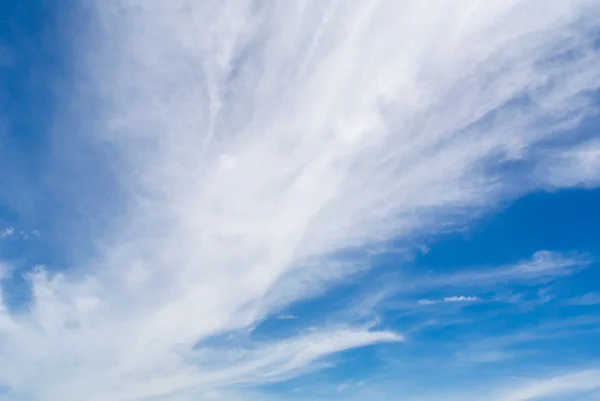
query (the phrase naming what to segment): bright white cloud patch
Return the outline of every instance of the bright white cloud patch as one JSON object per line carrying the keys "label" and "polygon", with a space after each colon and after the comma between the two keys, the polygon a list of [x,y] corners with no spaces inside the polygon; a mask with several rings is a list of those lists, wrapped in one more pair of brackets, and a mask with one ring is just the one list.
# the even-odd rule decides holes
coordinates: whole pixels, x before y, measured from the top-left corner
{"label": "bright white cloud patch", "polygon": [[[318,327],[276,340],[225,342],[217,347],[209,340],[248,330],[292,302],[326,291],[328,285],[366,267],[342,258],[343,251],[393,238],[408,240],[412,234],[445,230],[493,206],[497,201],[539,188],[598,182],[593,146],[568,133],[583,116],[596,111],[590,94],[600,85],[599,55],[591,36],[600,11],[598,1],[505,0],[501,1],[285,1],[275,2],[223,1],[98,1],[88,10],[94,17],[78,51],[80,75],[86,78],[83,102],[99,102],[84,139],[103,143],[115,150],[111,161],[126,198],[119,217],[93,239],[99,251],[70,273],[54,274],[39,269],[29,275],[33,296],[31,306],[26,312],[11,312],[0,306],[0,380],[9,400],[80,401],[246,399],[238,384],[255,385],[286,379],[316,368],[320,359],[347,349],[404,339],[400,334],[351,324]],[[504,279],[519,275],[535,278],[557,267],[543,253],[514,270],[481,272],[479,280]],[[566,138],[564,146],[538,151],[555,138]]]}
{"label": "bright white cloud patch", "polygon": [[477,297],[469,296],[452,296],[450,297],[445,297],[444,300],[446,302],[468,302],[477,301],[478,299]]}
{"label": "bright white cloud patch", "polygon": [[439,303],[450,302],[472,302],[477,301],[480,299],[474,296],[450,296],[448,297],[444,297],[443,299],[439,300],[422,299],[418,301],[418,304],[423,305],[430,305]]}

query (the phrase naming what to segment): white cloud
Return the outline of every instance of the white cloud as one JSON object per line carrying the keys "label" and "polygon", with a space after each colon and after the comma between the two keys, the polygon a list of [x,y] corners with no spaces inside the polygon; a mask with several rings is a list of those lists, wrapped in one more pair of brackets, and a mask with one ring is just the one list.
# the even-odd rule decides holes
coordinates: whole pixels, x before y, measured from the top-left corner
{"label": "white cloud", "polygon": [[[558,277],[570,275],[587,268],[593,263],[593,259],[585,255],[569,255],[556,252],[544,251],[538,251],[529,259],[525,259],[513,264],[509,264],[497,267],[482,266],[477,269],[467,270],[461,270],[445,274],[438,273],[418,276],[401,284],[401,291],[421,291],[434,288],[454,288],[458,287],[465,288],[473,287],[482,289],[501,286],[507,284],[543,283]],[[451,297],[444,300],[466,300],[459,297]]]}
{"label": "white cloud", "polygon": [[0,232],[0,238],[8,238],[13,236],[15,232],[14,228],[13,227],[9,227],[7,228],[6,228]]}
{"label": "white cloud", "polygon": [[[533,318],[531,323],[519,325],[517,329],[499,331],[495,334],[485,333],[480,333],[476,330],[469,333],[466,337],[453,339],[452,344],[459,347],[454,355],[455,361],[464,366],[484,364],[498,362],[515,361],[511,374],[518,374],[516,364],[524,366],[534,366],[536,360],[545,354],[550,354],[554,351],[554,347],[546,348],[539,345],[552,340],[570,341],[576,341],[596,332],[600,319],[596,316],[587,316],[583,315],[574,317],[555,320],[544,320],[540,321]],[[495,315],[487,315],[486,319],[494,319]]]}
{"label": "white cloud", "polygon": [[476,301],[479,299],[477,297],[469,296],[453,296],[451,297],[446,297],[444,298],[444,302],[471,302]]}
{"label": "white cloud", "polygon": [[581,305],[585,306],[590,305],[599,305],[600,303],[600,294],[598,293],[587,293],[577,297],[573,297],[566,302],[571,305]]}
{"label": "white cloud", "polygon": [[[208,339],[251,327],[291,302],[325,291],[330,283],[346,278],[364,267],[336,258],[342,251],[393,238],[407,239],[416,232],[449,230],[505,198],[550,185],[577,185],[578,179],[558,180],[544,169],[549,160],[566,161],[581,143],[542,156],[532,150],[561,134],[557,131],[595,110],[588,95],[600,84],[599,55],[591,43],[589,30],[600,10],[597,1],[410,1],[274,2],[226,1],[98,0],[91,9],[90,33],[78,33],[78,74],[86,83],[66,104],[92,104],[93,115],[77,117],[90,120],[81,140],[108,146],[115,157],[108,161],[124,191],[124,202],[115,222],[94,228],[94,252],[72,272],[57,276],[40,270],[30,275],[34,300],[29,311],[17,316],[0,308],[0,380],[8,389],[8,399],[65,400],[116,401],[154,399],[162,401],[207,399],[219,393],[226,399],[244,398],[234,385],[282,380],[317,367],[319,359],[345,349],[403,339],[395,333],[351,326],[343,328],[318,327],[314,333],[258,344],[213,347]],[[542,252],[519,266],[453,278],[486,282],[570,272],[574,261]],[[536,183],[517,181],[507,167],[514,161],[524,162]],[[568,161],[569,177],[585,176],[592,183],[597,170]]]}
{"label": "white cloud", "polygon": [[8,227],[3,230],[0,231],[0,239],[14,238],[16,237],[21,239],[26,240],[32,235],[36,237],[39,237],[40,235],[39,231],[35,230],[32,231],[28,233],[28,232],[22,230],[18,231],[16,231],[14,227]]}
{"label": "white cloud", "polygon": [[480,379],[472,385],[465,385],[455,374],[451,377],[458,382],[456,386],[448,386],[444,384],[433,386],[428,386],[421,391],[407,391],[396,385],[393,381],[389,382],[371,383],[370,387],[355,393],[344,399],[353,400],[371,399],[379,401],[393,401],[399,392],[403,392],[403,399],[410,401],[433,401],[438,400],[459,401],[481,399],[496,401],[547,401],[566,400],[589,401],[596,400],[599,394],[600,382],[600,371],[596,369],[589,369],[585,370],[575,370],[565,374],[543,377],[512,376],[510,380],[489,381]]}
{"label": "white cloud", "polygon": [[449,297],[444,297],[443,299],[439,300],[422,299],[417,302],[418,304],[423,305],[429,305],[441,303],[464,302],[472,302],[477,301],[480,299],[474,296],[451,296]]}
{"label": "white cloud", "polygon": [[425,245],[420,245],[418,248],[421,254],[424,255],[428,254],[431,250],[430,248]]}
{"label": "white cloud", "polygon": [[339,393],[345,391],[349,387],[349,383],[347,382],[345,382],[340,384],[336,387],[336,391]]}
{"label": "white cloud", "polygon": [[556,399],[552,397],[570,395],[571,397],[579,393],[600,389],[600,370],[585,370],[551,378],[539,380],[517,387],[516,389],[507,391],[500,396],[494,399],[500,401],[518,401],[545,400]]}
{"label": "white cloud", "polygon": [[538,173],[547,182],[551,185],[559,187],[572,186],[594,187],[598,185],[600,178],[600,139],[594,138],[563,152],[556,154],[551,154],[546,161],[539,166]]}
{"label": "white cloud", "polygon": [[297,319],[297,316],[288,314],[283,314],[276,317],[280,320],[292,320]]}

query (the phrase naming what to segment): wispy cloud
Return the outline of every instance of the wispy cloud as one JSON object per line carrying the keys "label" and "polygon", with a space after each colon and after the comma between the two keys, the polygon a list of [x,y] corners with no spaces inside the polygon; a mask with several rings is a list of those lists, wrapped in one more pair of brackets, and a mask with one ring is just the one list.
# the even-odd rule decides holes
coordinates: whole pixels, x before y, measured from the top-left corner
{"label": "wispy cloud", "polygon": [[455,361],[461,364],[479,364],[518,359],[525,361],[531,358],[539,357],[545,350],[539,348],[539,343],[544,341],[579,338],[598,332],[599,316],[579,316],[558,321],[545,321],[541,323],[536,321],[532,317],[531,322],[516,329],[504,330],[502,334],[493,333],[485,335],[473,333],[473,335],[460,339],[454,339],[454,343],[460,348],[454,355]]}
{"label": "wispy cloud", "polygon": [[[460,392],[453,392],[435,393],[435,390],[424,392],[428,395],[422,396],[407,397],[406,399],[412,401],[433,401],[442,397],[447,400],[456,401],[471,399],[487,399],[495,401],[550,401],[567,399],[572,400],[590,401],[596,399],[600,388],[600,369],[582,369],[554,375],[541,375],[537,377],[526,376],[516,377],[504,382],[487,383],[485,387],[477,386],[471,390],[468,389]],[[394,398],[376,397],[374,399],[389,400]]]}
{"label": "wispy cloud", "polygon": [[500,401],[516,401],[547,400],[556,399],[557,396],[572,396],[593,390],[600,389],[600,370],[586,370],[553,377],[548,379],[534,380],[527,384],[519,386],[516,389],[507,391],[500,396],[494,399]]}
{"label": "wispy cloud", "polygon": [[[92,229],[94,249],[71,270],[61,274],[40,270],[29,274],[33,299],[26,312],[0,311],[0,379],[10,399],[79,401],[85,388],[87,400],[116,401],[149,399],[176,401],[215,398],[245,398],[235,387],[286,379],[318,367],[320,359],[351,348],[403,340],[400,334],[362,326],[318,327],[314,331],[271,342],[214,347],[208,339],[251,327],[291,303],[325,291],[333,284],[364,268],[344,258],[344,252],[390,239],[411,240],[413,234],[453,229],[504,200],[534,189],[596,181],[597,170],[571,159],[584,145],[576,141],[547,153],[534,151],[597,109],[590,94],[600,85],[599,54],[590,35],[600,7],[596,1],[417,1],[316,1],[298,2],[98,0],[81,14],[92,15],[87,31],[72,35],[79,43],[73,94],[64,104],[89,104],[94,113],[75,113],[88,123],[77,140],[110,148],[113,179],[124,192],[112,221],[101,221]],[[432,285],[457,286],[557,276],[585,266],[586,260],[542,252],[516,266],[432,278]],[[566,180],[547,169],[549,162],[564,164]],[[66,201],[75,202],[86,194],[74,194]]]}
{"label": "wispy cloud", "polygon": [[578,145],[567,151],[551,155],[539,168],[538,174],[546,178],[549,184],[559,187],[572,186],[593,187],[598,185],[600,177],[600,140],[594,138]]}
{"label": "wispy cloud", "polygon": [[436,273],[413,277],[405,282],[402,287],[402,291],[422,291],[437,288],[463,288],[476,287],[482,290],[509,284],[528,284],[543,283],[559,277],[573,274],[589,267],[595,260],[585,255],[569,255],[547,251],[538,251],[529,259],[522,260],[516,263],[493,267],[485,266],[470,270],[461,270],[445,274]]}
{"label": "wispy cloud", "polygon": [[600,305],[600,294],[598,293],[587,293],[580,296],[574,297],[568,300],[567,301],[568,304],[573,305],[579,305],[583,306],[588,305]]}
{"label": "wispy cloud", "polygon": [[[486,380],[465,389],[448,388],[446,382],[435,386],[427,386],[420,391],[415,391],[411,388],[405,388],[397,386],[397,382],[365,382],[362,387],[353,387],[351,392],[347,390],[346,383],[342,383],[342,397],[334,393],[326,397],[316,397],[315,400],[340,399],[351,401],[369,399],[379,401],[391,401],[397,398],[398,393],[402,392],[402,399],[409,401],[433,401],[441,399],[452,401],[458,401],[478,399],[486,399],[496,401],[550,401],[567,399],[581,401],[594,401],[600,393],[599,370],[591,367],[591,369],[570,370],[562,373],[533,375],[513,376],[508,380],[490,381]],[[309,398],[300,398],[304,400]]]}

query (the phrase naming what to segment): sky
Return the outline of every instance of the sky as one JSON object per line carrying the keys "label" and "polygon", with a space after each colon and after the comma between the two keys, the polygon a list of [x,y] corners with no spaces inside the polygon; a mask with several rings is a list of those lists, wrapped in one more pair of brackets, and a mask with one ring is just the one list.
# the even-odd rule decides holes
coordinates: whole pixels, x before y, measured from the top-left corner
{"label": "sky", "polygon": [[600,0],[293,0],[287,1],[213,0],[25,0],[0,2],[0,401],[363,401],[466,401],[600,401],[600,100]]}

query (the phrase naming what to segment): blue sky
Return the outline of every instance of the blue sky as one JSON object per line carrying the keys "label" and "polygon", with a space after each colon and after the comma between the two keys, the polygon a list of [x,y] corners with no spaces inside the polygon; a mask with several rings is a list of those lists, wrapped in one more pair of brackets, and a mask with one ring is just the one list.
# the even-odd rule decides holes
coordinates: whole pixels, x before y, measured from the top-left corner
{"label": "blue sky", "polygon": [[295,1],[274,3],[246,1],[28,1],[0,4],[0,399],[10,401],[88,400],[92,401],[283,400],[394,400],[591,401],[600,399],[600,135],[600,35],[600,3],[594,0],[414,1]]}

